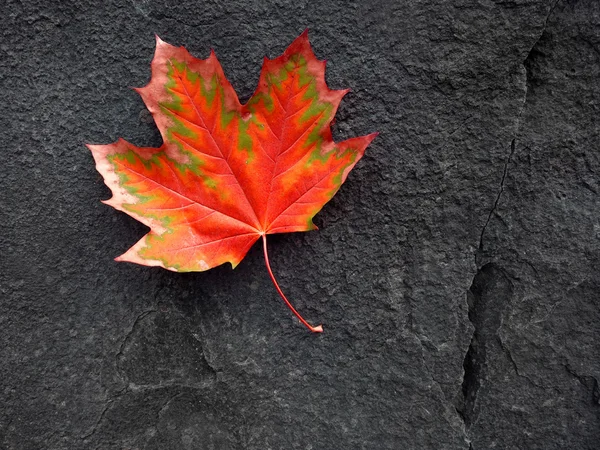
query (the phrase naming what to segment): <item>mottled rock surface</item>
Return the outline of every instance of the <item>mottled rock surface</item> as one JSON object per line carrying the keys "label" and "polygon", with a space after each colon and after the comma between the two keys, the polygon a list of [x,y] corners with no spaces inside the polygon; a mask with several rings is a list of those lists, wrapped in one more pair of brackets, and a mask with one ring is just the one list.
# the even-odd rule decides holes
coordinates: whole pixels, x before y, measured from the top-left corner
{"label": "mottled rock surface", "polygon": [[[600,3],[594,0],[316,2],[307,0],[259,1],[6,1],[0,7],[0,87],[2,100],[0,170],[0,449],[50,449],[590,449],[600,449]],[[317,56],[328,61],[327,81],[332,88],[353,88],[340,107],[334,131],[337,140],[378,130],[380,134],[340,191],[316,218],[319,232],[282,235],[271,238],[271,262],[283,288],[309,320],[325,324],[325,334],[311,335],[293,319],[272,288],[257,244],[235,271],[225,266],[204,273],[182,274],[112,261],[146,232],[142,224],[98,202],[110,196],[84,143],[109,143],[121,136],[138,145],[160,145],[160,138],[139,96],[128,87],[144,85],[149,80],[155,33],[203,58],[213,47],[241,99],[248,99],[256,84],[263,56],[276,57],[307,26]]]}

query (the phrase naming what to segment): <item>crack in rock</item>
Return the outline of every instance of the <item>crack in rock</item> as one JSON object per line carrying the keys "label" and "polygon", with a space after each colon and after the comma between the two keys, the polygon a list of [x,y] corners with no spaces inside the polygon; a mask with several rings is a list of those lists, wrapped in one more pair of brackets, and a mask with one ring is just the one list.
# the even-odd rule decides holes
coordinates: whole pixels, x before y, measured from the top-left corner
{"label": "crack in rock", "polygon": [[452,403],[447,400],[441,385],[435,378],[433,372],[427,363],[425,355],[426,351],[426,347],[433,346],[432,342],[422,338],[419,334],[412,330],[404,328],[404,330],[410,336],[417,341],[420,349],[422,358],[421,363],[426,372],[434,390],[439,398],[439,401],[443,408],[445,413],[442,416],[448,425],[453,428],[458,429],[463,435],[466,443],[469,444],[469,439],[465,429],[461,425],[461,419],[457,419]]}
{"label": "crack in rock", "polygon": [[157,309],[151,309],[143,312],[138,315],[134,321],[130,329],[120,344],[118,352],[115,355],[115,362],[116,372],[123,382],[126,382],[127,377],[121,368],[120,362],[123,356],[124,350],[127,344],[135,332],[136,332],[139,325],[144,318],[153,313],[157,313]]}
{"label": "crack in rock", "polygon": [[500,186],[495,200],[493,206],[490,211],[483,227],[480,235],[479,246],[479,252],[483,251],[483,240],[486,229],[491,219],[497,208],[504,190],[504,186],[505,182],[508,172],[509,165],[515,152],[515,138],[511,142],[511,150],[505,162],[503,173],[500,183]]}
{"label": "crack in rock", "polygon": [[[188,389],[191,390],[201,390],[206,388],[206,386],[200,386],[184,384],[168,383],[170,384],[154,385],[134,385],[132,384],[118,392],[107,400],[106,401],[98,418],[90,431],[80,437],[81,440],[86,441],[93,437],[97,432],[106,415],[117,400],[126,395],[132,393],[150,391],[155,391],[163,389],[167,389],[178,388],[182,390]],[[184,392],[180,392],[170,397],[161,407],[157,412],[157,426],[165,409],[169,406],[172,401],[181,396],[184,395]]]}
{"label": "crack in rock", "polygon": [[[102,409],[98,417],[90,431],[80,437],[80,439],[86,441],[93,437],[97,432],[107,413],[119,398],[129,393],[132,393],[176,388],[181,389],[200,390],[204,389],[212,383],[212,378],[209,382],[196,384],[180,383],[174,380],[158,384],[143,384],[141,385],[129,382],[129,378],[122,368],[121,365],[127,346],[133,338],[135,334],[139,329],[144,320],[152,314],[158,313],[158,309],[150,309],[144,311],[137,315],[130,328],[122,340],[114,357],[115,361],[115,369],[118,376],[125,385],[121,390],[106,400]],[[210,362],[203,349],[202,356],[208,367],[208,369],[215,377],[218,372]],[[184,394],[180,392],[172,397],[160,408],[157,414],[158,421],[161,414],[168,405],[177,397]],[[201,343],[200,337],[192,333],[193,338]]]}
{"label": "crack in rock", "polygon": [[105,404],[98,418],[90,431],[84,435],[79,437],[82,440],[87,440],[95,435],[97,431],[107,412],[117,399],[126,394],[127,389],[123,389],[119,391],[113,396],[106,400]]}
{"label": "crack in rock", "polygon": [[94,436],[96,433],[99,426],[102,421],[108,410],[112,405],[114,401],[112,398],[107,401],[94,425],[90,431],[86,434],[82,436],[81,435],[81,440],[86,440]]}
{"label": "crack in rock", "polygon": [[519,377],[524,379],[534,386],[540,388],[545,389],[545,388],[528,376],[522,373],[521,372],[509,348],[505,344],[498,335],[498,341],[502,350],[504,354],[510,362],[516,375]]}
{"label": "crack in rock", "polygon": [[515,121],[515,128],[513,140],[511,140],[510,151],[505,159],[505,163],[497,195],[480,234],[479,244],[478,249],[480,253],[483,252],[483,242],[486,229],[490,222],[493,215],[496,211],[504,191],[504,185],[508,173],[508,169],[516,149],[516,141],[518,137],[521,125],[521,121],[522,115],[525,109],[529,93],[532,78],[531,69],[531,62],[534,56],[536,47],[544,35],[546,31],[549,19],[561,0],[556,0],[550,9],[544,21],[542,29],[538,37],[530,48],[525,59],[523,60],[522,65],[525,70],[524,89],[523,100]]}
{"label": "crack in rock", "polygon": [[156,416],[156,422],[154,426],[157,434],[158,432],[158,428],[163,415],[166,409],[169,408],[170,404],[175,400],[183,395],[183,392],[180,392],[176,394],[167,399],[167,400],[158,410]]}
{"label": "crack in rock", "polygon": [[593,376],[589,375],[582,375],[575,371],[567,362],[564,366],[568,373],[577,379],[591,394],[591,403],[596,406],[600,405],[600,386],[597,378]]}
{"label": "crack in rock", "polygon": [[505,308],[512,297],[513,289],[511,281],[501,268],[491,262],[481,268],[474,277],[472,285],[468,293],[469,310],[468,315],[474,329],[470,345],[464,360],[464,376],[462,386],[463,404],[456,408],[463,419],[468,430],[476,418],[476,407],[479,391],[486,379],[488,366],[491,359],[499,354],[499,349],[502,345],[498,333],[502,323],[502,315]]}
{"label": "crack in rock", "polygon": [[200,383],[196,384],[183,383],[171,382],[167,382],[159,384],[140,384],[130,383],[127,388],[126,391],[131,393],[155,391],[165,389],[169,389],[173,388],[195,390],[203,390],[212,384],[212,381],[209,381],[203,384]]}

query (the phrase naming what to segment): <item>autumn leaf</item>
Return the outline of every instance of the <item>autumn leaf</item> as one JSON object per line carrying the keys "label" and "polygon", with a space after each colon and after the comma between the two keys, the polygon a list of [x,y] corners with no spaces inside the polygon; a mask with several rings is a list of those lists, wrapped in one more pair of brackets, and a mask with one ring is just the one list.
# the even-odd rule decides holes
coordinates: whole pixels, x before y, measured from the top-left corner
{"label": "autumn leaf", "polygon": [[275,60],[264,59],[257,90],[246,104],[242,106],[213,52],[204,61],[193,57],[182,47],[176,48],[157,38],[151,80],[147,86],[136,89],[153,116],[164,142],[160,148],[139,148],[121,139],[110,145],[89,145],[99,171],[114,195],[105,203],[135,218],[150,228],[149,233],[116,260],[161,267],[178,272],[203,271],[228,262],[235,268],[258,239],[262,238],[266,265],[270,276],[281,297],[304,325],[318,333],[323,328],[309,325],[292,306],[277,284],[269,264],[266,238],[267,234],[306,231],[316,229],[311,219],[337,191],[377,133],[336,143],[332,139],[330,126],[340,102],[348,90],[329,90],[324,79],[325,62],[316,59],[305,31]]}

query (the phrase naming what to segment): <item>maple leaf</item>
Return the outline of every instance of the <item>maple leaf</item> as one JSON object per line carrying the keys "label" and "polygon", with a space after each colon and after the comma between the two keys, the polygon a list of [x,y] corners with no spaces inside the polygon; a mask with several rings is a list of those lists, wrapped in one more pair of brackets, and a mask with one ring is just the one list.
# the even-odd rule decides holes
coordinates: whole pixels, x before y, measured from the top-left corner
{"label": "maple leaf", "polygon": [[317,60],[311,48],[305,31],[275,60],[264,59],[257,90],[245,105],[241,105],[213,51],[205,61],[193,57],[183,47],[175,48],[157,37],[151,80],[145,87],[136,89],[153,116],[164,142],[160,148],[139,148],[121,139],[110,145],[89,145],[99,171],[114,195],[104,203],[124,212],[148,226],[151,231],[116,260],[161,267],[179,272],[203,271],[228,262],[235,268],[258,239],[262,237],[266,267],[279,294],[298,319],[312,331],[321,332],[322,326],[313,327],[296,311],[280,289],[269,264],[266,238],[267,234],[316,230],[312,218],[337,191],[377,133],[334,143],[330,127],[340,101],[348,90],[329,90],[324,79],[325,62]]}

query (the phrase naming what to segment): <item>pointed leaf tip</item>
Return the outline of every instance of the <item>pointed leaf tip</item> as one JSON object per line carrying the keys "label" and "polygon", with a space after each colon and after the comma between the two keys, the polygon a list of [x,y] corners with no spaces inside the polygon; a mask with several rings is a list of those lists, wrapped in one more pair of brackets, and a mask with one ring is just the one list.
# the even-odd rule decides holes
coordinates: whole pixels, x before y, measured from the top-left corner
{"label": "pointed leaf tip", "polygon": [[310,43],[308,36],[308,29],[306,29],[287,47],[282,56],[288,56],[297,53],[301,54],[305,52],[309,52],[309,56],[314,57],[314,52]]}

